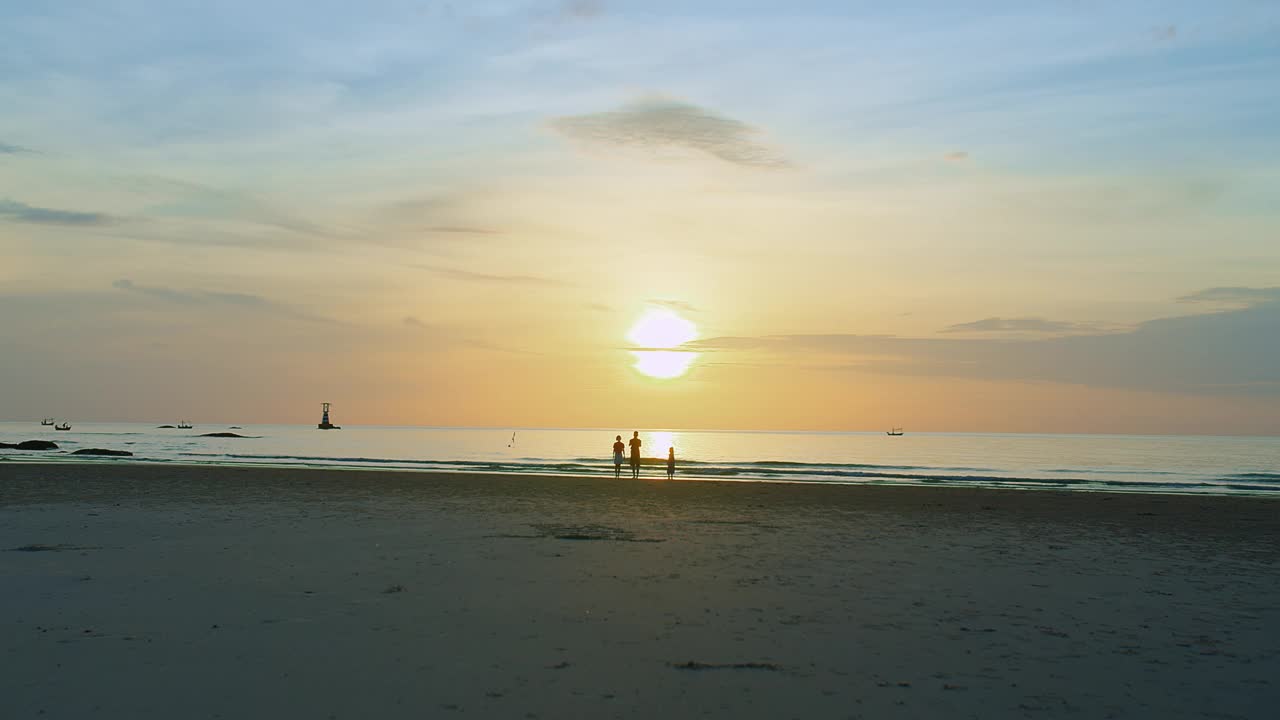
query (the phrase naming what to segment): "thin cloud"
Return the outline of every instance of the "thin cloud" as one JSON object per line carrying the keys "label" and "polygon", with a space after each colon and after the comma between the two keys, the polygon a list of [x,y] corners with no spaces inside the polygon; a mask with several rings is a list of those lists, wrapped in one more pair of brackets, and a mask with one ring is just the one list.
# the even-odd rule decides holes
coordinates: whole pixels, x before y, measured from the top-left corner
{"label": "thin cloud", "polygon": [[446,226],[433,226],[428,228],[429,232],[441,233],[460,234],[495,235],[501,232],[497,230],[483,227],[465,226],[448,225]]}
{"label": "thin cloud", "polygon": [[1280,302],[1280,287],[1257,288],[1241,287],[1214,287],[1177,298],[1179,302],[1190,303],[1206,303],[1232,305],[1247,307],[1274,302]]}
{"label": "thin cloud", "polygon": [[482,273],[440,266],[423,264],[415,264],[411,266],[432,273],[439,276],[456,280],[504,284],[555,286],[567,286],[566,282],[554,279],[536,276],[495,274]]}
{"label": "thin cloud", "polygon": [[1177,26],[1172,24],[1156,27],[1152,29],[1152,35],[1157,41],[1170,42],[1176,39],[1178,32]]}
{"label": "thin cloud", "polygon": [[998,317],[990,317],[981,320],[949,326],[941,331],[945,333],[1027,333],[1058,334],[1088,332],[1097,332],[1105,328],[1096,323],[1084,323],[1065,321],[1058,321],[1037,317],[1004,318]]}
{"label": "thin cloud", "polygon": [[169,303],[186,306],[228,306],[279,315],[312,322],[333,323],[331,319],[317,316],[301,311],[288,305],[276,302],[255,294],[200,290],[183,291],[161,286],[138,285],[129,279],[118,279],[111,284],[114,288]]}
{"label": "thin cloud", "polygon": [[8,154],[12,155],[21,154],[33,154],[37,153],[34,149],[18,145],[0,142],[0,155]]}
{"label": "thin cloud", "polygon": [[420,329],[426,329],[428,326],[416,317],[412,316],[405,316],[403,319],[403,323],[408,326]]}
{"label": "thin cloud", "polygon": [[951,337],[913,338],[841,334],[709,338],[689,344],[689,349],[724,354],[742,352],[793,368],[826,358],[836,361],[828,367],[896,375],[971,378],[989,380],[1034,381],[1185,393],[1280,395],[1280,303],[1280,288],[1215,288],[1188,296],[1198,301],[1220,302],[1228,298],[1251,300],[1254,304],[1218,312],[1150,320],[1119,332],[1080,333],[1045,337]]}
{"label": "thin cloud", "polygon": [[137,285],[128,279],[118,279],[112,283],[112,287],[121,290],[135,293],[172,303],[187,305],[207,304],[208,299],[199,297],[195,294],[183,292],[164,287],[154,286],[145,286]]}
{"label": "thin cloud", "polygon": [[657,306],[679,311],[691,313],[696,313],[700,311],[692,304],[685,301],[675,300],[652,299],[647,301],[647,304]]}
{"label": "thin cloud", "polygon": [[561,11],[564,16],[573,18],[584,19],[591,19],[600,15],[604,9],[604,3],[599,0],[565,0],[561,6]]}
{"label": "thin cloud", "polygon": [[792,164],[775,150],[755,140],[760,130],[738,120],[719,115],[695,105],[676,101],[651,100],[624,106],[621,110],[556,118],[549,123],[553,129],[571,139],[604,146],[636,148],[651,151],[676,148],[702,152],[726,162],[746,167],[775,169],[788,167]]}
{"label": "thin cloud", "polygon": [[251,193],[226,190],[193,182],[163,177],[146,176],[129,179],[132,185],[145,192],[158,192],[165,198],[146,209],[149,216],[207,219],[232,219],[283,230],[303,236],[318,236],[336,239],[339,234],[329,227],[306,220],[290,212],[276,207]]}
{"label": "thin cloud", "polygon": [[970,156],[968,152],[964,151],[952,151],[944,155],[944,159],[949,162],[963,162],[968,160]]}
{"label": "thin cloud", "polygon": [[84,227],[109,225],[116,222],[118,218],[102,213],[65,210],[33,206],[8,199],[0,199],[0,218],[6,218],[11,221],[35,224],[78,226]]}

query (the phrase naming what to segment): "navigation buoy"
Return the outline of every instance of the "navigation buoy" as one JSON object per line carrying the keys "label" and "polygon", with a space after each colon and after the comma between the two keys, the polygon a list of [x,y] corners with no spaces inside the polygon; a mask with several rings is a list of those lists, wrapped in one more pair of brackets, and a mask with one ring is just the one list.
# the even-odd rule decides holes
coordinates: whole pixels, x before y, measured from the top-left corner
{"label": "navigation buoy", "polygon": [[329,413],[330,403],[326,402],[322,404],[322,420],[318,425],[318,429],[326,430],[333,429],[341,429],[340,426],[333,425],[330,421]]}

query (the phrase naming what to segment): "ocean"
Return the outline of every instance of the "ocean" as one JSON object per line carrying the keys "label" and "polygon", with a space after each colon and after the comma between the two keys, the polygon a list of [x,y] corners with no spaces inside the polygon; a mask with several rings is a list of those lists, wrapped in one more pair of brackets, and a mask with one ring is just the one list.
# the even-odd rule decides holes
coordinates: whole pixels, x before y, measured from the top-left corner
{"label": "ocean", "polygon": [[[911,433],[895,438],[882,433],[641,430],[645,460],[642,477],[664,477],[667,448],[675,447],[678,477],[743,482],[942,485],[1172,493],[1280,494],[1280,437],[1066,435],[1032,434]],[[70,431],[60,432],[33,422],[0,422],[0,443],[46,438],[59,444],[59,451],[0,450],[0,457],[43,461],[170,463],[573,475],[612,475],[611,447],[617,434],[628,440],[632,430],[457,428],[352,426],[324,432],[314,426],[246,425],[239,429],[201,424],[187,431],[133,423],[76,423]],[[133,451],[132,458],[98,458],[70,455],[82,447]],[[248,438],[201,437],[211,432],[235,432]]]}

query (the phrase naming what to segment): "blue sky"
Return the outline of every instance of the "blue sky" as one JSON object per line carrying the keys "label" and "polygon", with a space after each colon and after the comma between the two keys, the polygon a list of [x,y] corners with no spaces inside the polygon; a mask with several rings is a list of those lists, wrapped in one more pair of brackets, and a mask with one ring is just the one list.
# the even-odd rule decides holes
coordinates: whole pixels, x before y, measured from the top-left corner
{"label": "blue sky", "polygon": [[[345,384],[329,394],[371,394],[369,421],[507,424],[465,396],[423,409],[405,400],[514,374],[552,394],[585,373],[594,389],[580,412],[522,414],[535,424],[606,424],[608,387],[655,393],[679,410],[746,386],[887,388],[859,414],[836,415],[804,402],[793,407],[725,405],[739,414],[688,414],[688,425],[879,426],[875,416],[909,385],[983,382],[1013,405],[1037,393],[1057,411],[1019,413],[1014,424],[921,406],[922,423],[942,429],[1088,429],[1061,398],[1080,386],[1092,393],[1086,416],[1135,405],[1128,393],[1158,393],[1116,429],[1162,430],[1171,403],[1205,414],[1208,429],[1236,416],[1233,432],[1277,432],[1276,346],[1240,334],[1273,316],[1280,279],[1280,89],[1280,6],[1265,2],[681,3],[576,0],[569,2],[214,3],[150,2],[9,4],[0,8],[0,107],[0,305],[12,319],[5,373],[30,380],[11,412],[44,417],[51,392],[90,415],[148,416],[164,410],[161,398],[89,396],[83,388],[125,372],[189,387],[173,357],[200,354],[228,385],[253,372],[235,345],[250,345],[285,373],[316,347],[337,347],[346,369],[388,377],[386,389]],[[657,300],[684,303],[700,326],[705,356],[681,388],[635,384],[620,359],[627,324]],[[335,380],[318,373],[225,401],[276,420]],[[1046,370],[1045,341],[1117,371]],[[1183,338],[1174,353],[1114,350],[1158,336]],[[1200,329],[1224,350],[1204,357],[1192,353]],[[859,337],[834,348],[776,338]],[[1160,366],[1148,374],[1123,359],[1139,355]],[[529,407],[548,406],[547,396],[520,389]],[[879,358],[850,365],[849,351]],[[1152,331],[1173,317],[1178,333]]]}

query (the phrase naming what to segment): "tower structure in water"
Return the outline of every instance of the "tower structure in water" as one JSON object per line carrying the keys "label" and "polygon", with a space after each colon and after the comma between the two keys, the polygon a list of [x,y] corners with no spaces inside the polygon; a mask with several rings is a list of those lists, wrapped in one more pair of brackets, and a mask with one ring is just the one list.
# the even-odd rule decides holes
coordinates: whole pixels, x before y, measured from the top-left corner
{"label": "tower structure in water", "polygon": [[329,410],[331,404],[325,401],[322,405],[322,420],[318,425],[318,429],[326,430],[333,429],[341,429],[340,426],[333,425],[330,421]]}

